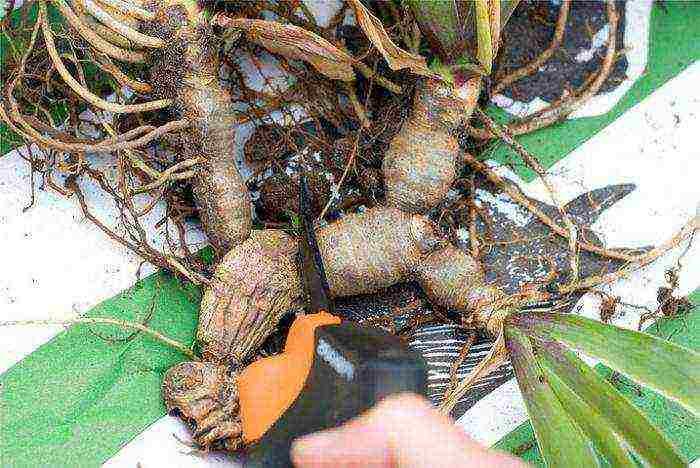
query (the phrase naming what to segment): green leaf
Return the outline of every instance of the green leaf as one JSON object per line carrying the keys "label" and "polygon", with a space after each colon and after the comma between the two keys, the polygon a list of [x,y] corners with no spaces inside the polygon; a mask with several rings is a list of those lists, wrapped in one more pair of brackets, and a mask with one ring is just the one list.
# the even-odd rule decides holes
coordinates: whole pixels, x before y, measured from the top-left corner
{"label": "green leaf", "polygon": [[488,0],[474,0],[477,41],[477,58],[487,74],[491,73],[493,57],[493,51],[491,35],[491,24],[489,10]]}
{"label": "green leaf", "polygon": [[549,384],[567,413],[574,422],[579,425],[593,442],[601,455],[614,467],[619,468],[627,467],[634,468],[638,466],[624,446],[622,438],[614,432],[606,419],[582,400],[560,379],[554,371],[541,361],[538,362]]}
{"label": "green leaf", "polygon": [[[550,376],[549,383],[566,409],[573,418],[598,444],[602,449],[605,444],[606,453],[617,457],[608,432],[614,431],[638,457],[645,466],[683,467],[687,463],[667,438],[648,420],[646,416],[597,373],[583,362],[572,352],[554,342],[535,344],[540,366]],[[616,460],[610,459],[613,466],[619,466]],[[556,374],[556,379],[550,378]]]}
{"label": "green leaf", "polygon": [[555,340],[600,360],[613,369],[677,402],[696,415],[700,415],[700,353],[677,345],[645,333],[624,329],[579,316],[540,312],[516,314],[510,317],[509,324],[516,327],[528,335],[544,342]]}
{"label": "green leaf", "polygon": [[467,22],[471,20],[471,10],[468,2],[460,1],[428,0],[404,0],[411,10],[422,32],[428,41],[433,52],[438,55],[443,63],[450,63],[455,59],[463,55],[465,44],[465,37],[464,30]]}
{"label": "green leaf", "polygon": [[572,421],[553,392],[537,362],[528,338],[517,329],[509,327],[505,329],[506,342],[519,386],[524,398],[541,452],[548,465],[553,467],[576,466],[598,466],[598,460],[591,443],[579,426]]}

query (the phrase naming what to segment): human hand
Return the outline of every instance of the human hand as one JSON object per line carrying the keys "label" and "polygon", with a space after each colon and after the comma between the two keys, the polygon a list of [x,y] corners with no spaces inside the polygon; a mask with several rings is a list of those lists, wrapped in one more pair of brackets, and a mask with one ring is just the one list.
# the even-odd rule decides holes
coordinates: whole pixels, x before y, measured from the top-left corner
{"label": "human hand", "polygon": [[387,398],[370,410],[340,427],[311,434],[298,439],[293,444],[291,453],[294,464],[300,468],[332,467],[337,468],[363,467],[408,468],[422,467],[487,468],[524,468],[526,464],[513,456],[485,448],[472,439],[448,417],[441,414],[423,398],[413,394],[403,394]]}

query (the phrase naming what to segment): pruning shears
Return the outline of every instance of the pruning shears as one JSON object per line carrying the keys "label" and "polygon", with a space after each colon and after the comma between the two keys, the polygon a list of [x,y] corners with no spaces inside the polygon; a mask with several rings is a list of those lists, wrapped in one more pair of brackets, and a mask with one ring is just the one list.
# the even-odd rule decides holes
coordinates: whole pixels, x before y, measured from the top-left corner
{"label": "pruning shears", "polygon": [[254,361],[240,374],[238,382],[243,437],[251,446],[246,467],[291,467],[290,448],[295,438],[317,431],[337,426],[369,409],[386,396],[402,392],[410,392],[426,395],[426,365],[421,356],[397,337],[377,328],[361,326],[342,320],[335,315],[321,256],[313,228],[313,217],[310,206],[310,193],[306,179],[301,177],[300,210],[303,233],[300,239],[299,252],[302,280],[308,300],[307,314],[298,316],[292,324],[282,354]]}

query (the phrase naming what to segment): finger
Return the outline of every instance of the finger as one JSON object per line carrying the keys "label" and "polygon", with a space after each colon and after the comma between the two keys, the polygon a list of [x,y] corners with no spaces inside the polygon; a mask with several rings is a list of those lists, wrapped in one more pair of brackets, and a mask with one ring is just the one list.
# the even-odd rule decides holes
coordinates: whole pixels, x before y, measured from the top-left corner
{"label": "finger", "polygon": [[339,428],[310,435],[297,440],[292,447],[292,459],[298,467],[330,467],[337,468],[361,466],[410,468],[419,466],[444,467],[511,467],[524,466],[519,460],[502,453],[489,451],[469,437],[447,417],[439,413],[424,399],[415,395],[404,394],[386,399],[370,411]]}

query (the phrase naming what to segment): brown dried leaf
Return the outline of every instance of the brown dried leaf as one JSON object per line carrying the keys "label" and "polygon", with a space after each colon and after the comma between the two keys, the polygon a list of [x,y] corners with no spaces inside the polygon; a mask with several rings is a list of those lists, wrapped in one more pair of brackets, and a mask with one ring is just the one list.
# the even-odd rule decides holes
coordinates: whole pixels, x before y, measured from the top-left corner
{"label": "brown dried leaf", "polygon": [[412,54],[400,48],[393,42],[384,28],[380,20],[375,16],[362,4],[361,0],[348,0],[348,2],[353,8],[359,25],[362,29],[370,42],[376,47],[385,59],[392,70],[397,70],[407,68],[413,73],[428,76],[432,76],[435,74],[427,67],[425,58],[419,55]]}
{"label": "brown dried leaf", "polygon": [[301,60],[308,62],[318,71],[329,78],[345,81],[353,81],[355,77],[352,67],[353,58],[349,55],[318,35],[297,26],[270,21],[239,18],[230,18],[223,16],[218,16],[217,23],[223,27],[242,29],[249,41],[262,46],[273,53],[279,54],[290,59]]}

